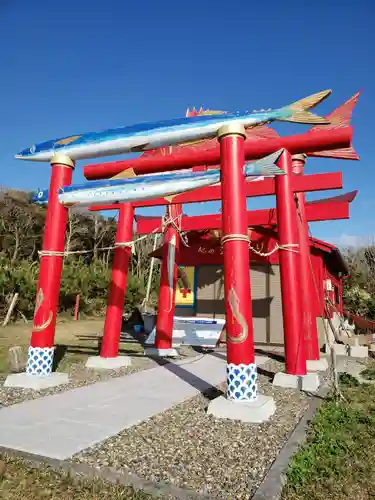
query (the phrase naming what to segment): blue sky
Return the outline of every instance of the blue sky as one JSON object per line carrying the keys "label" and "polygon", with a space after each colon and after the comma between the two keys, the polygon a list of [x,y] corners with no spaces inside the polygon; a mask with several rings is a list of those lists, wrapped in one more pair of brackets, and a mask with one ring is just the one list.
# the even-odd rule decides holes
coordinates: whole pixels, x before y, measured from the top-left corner
{"label": "blue sky", "polygon": [[[343,170],[345,191],[359,189],[358,197],[352,204],[350,220],[315,223],[311,227],[315,236],[339,243],[357,242],[375,235],[374,164],[371,155],[374,140],[375,90],[374,50],[375,44],[374,27],[375,3],[371,0],[317,0],[313,2],[269,0],[265,2],[239,0],[231,2],[221,0],[159,1],[130,2],[122,0],[93,1],[85,0],[66,0],[62,3],[49,0],[0,0],[0,167],[0,185],[29,190],[49,185],[49,165],[14,160],[12,155],[36,142],[62,136],[141,122],[182,116],[188,106],[203,106],[232,110],[278,107],[320,90],[332,87],[333,95],[318,108],[322,114],[328,113],[362,88],[363,92],[353,116],[355,130],[354,145],[361,157],[360,162],[317,159],[309,160],[306,173]],[[185,206],[184,211],[189,214],[210,213],[218,210],[218,203]],[[272,197],[248,201],[249,208],[273,207],[275,202]],[[282,134],[305,131],[305,126],[279,124],[277,130]],[[74,174],[74,182],[83,181],[81,161]],[[313,198],[339,194],[335,191],[307,196]],[[142,213],[160,213],[160,209],[149,209]]]}

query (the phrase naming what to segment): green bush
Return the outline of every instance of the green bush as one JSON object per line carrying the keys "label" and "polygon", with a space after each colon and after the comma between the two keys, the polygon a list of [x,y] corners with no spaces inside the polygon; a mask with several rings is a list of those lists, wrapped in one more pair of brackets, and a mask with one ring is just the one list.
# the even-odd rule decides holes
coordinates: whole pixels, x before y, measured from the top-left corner
{"label": "green bush", "polygon": [[[59,311],[73,313],[77,294],[80,294],[80,312],[86,315],[101,315],[105,313],[112,269],[98,260],[88,265],[84,263],[83,259],[71,259],[67,258],[64,263],[60,290]],[[26,318],[32,319],[35,305],[36,289],[39,271],[39,263],[32,263],[26,260],[10,265],[7,257],[0,253],[0,295],[3,299],[0,306],[0,315],[4,318],[8,302],[14,293],[19,293],[19,300],[16,307],[18,314],[22,313]],[[144,296],[144,288],[141,280],[129,273],[127,284],[127,288],[124,311],[129,314],[133,308],[140,305]]]}
{"label": "green bush", "polygon": [[[14,293],[20,294],[13,319],[22,314],[29,319],[33,318],[37,282],[39,274],[39,262],[38,253],[42,247],[42,238],[45,225],[46,208],[30,203],[30,193],[8,189],[0,189],[0,317],[4,317],[10,301]],[[113,245],[115,240],[116,226],[116,218],[108,218],[86,212],[70,209],[68,215],[65,244],[65,251],[86,251],[87,260],[77,254],[66,257],[64,261],[60,291],[59,312],[71,314],[74,308],[77,294],[80,294],[80,312],[87,315],[100,315],[105,312],[110,281],[113,258]],[[153,248],[154,236],[138,241],[136,249],[130,260],[126,298],[123,310],[128,313],[136,306],[141,304],[144,294],[144,284],[147,280],[150,263],[149,253]],[[155,305],[157,299],[158,273],[154,271],[152,291],[149,303]]]}

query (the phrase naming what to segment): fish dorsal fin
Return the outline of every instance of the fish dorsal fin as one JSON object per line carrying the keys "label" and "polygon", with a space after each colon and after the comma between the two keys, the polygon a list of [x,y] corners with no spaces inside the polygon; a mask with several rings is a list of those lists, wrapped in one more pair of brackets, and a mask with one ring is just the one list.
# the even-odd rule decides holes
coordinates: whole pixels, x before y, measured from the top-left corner
{"label": "fish dorsal fin", "polygon": [[55,145],[67,145],[75,141],[80,138],[81,138],[81,135],[78,135],[74,136],[70,136],[59,140],[55,142]]}
{"label": "fish dorsal fin", "polygon": [[186,117],[207,116],[228,114],[228,112],[227,111],[208,109],[203,109],[202,107],[197,111],[195,107],[191,110],[188,108],[186,112]]}
{"label": "fish dorsal fin", "polygon": [[210,110],[212,109],[203,110],[203,109],[198,112],[197,116],[203,116],[220,115],[227,114],[227,112],[226,111],[218,110]]}
{"label": "fish dorsal fin", "polygon": [[132,178],[136,177],[136,173],[134,172],[133,168],[129,168],[112,177],[110,178],[114,180],[117,179],[121,179]]}

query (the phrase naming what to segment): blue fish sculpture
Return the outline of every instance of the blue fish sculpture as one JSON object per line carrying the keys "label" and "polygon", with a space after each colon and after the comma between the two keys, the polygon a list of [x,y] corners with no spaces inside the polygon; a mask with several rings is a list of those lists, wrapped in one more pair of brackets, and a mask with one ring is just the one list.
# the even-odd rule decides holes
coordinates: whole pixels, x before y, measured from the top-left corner
{"label": "blue fish sculpture", "polygon": [[[106,203],[121,203],[152,199],[162,197],[169,201],[178,194],[218,183],[220,182],[220,169],[211,169],[203,172],[196,172],[189,170],[166,173],[143,175],[137,177],[124,179],[119,178],[110,180],[91,181],[80,185],[67,186],[60,189],[58,194],[59,202],[66,207],[75,206],[80,206],[84,207]],[[284,175],[284,171],[275,164],[284,150],[282,149],[258,161],[246,163],[244,167],[244,177]],[[48,203],[49,190],[38,190],[31,198],[34,203],[44,204]]]}
{"label": "blue fish sculpture", "polygon": [[17,154],[15,158],[25,160],[49,162],[56,153],[61,153],[67,155],[73,160],[79,160],[133,152],[141,152],[162,147],[209,139],[215,137],[218,131],[223,125],[237,122],[248,128],[275,121],[281,121],[308,124],[329,124],[329,120],[318,116],[308,111],[330,95],[331,90],[326,90],[300,100],[287,106],[274,110],[249,111],[231,113],[222,111],[191,117],[186,117],[130,126],[126,126],[94,133],[79,134],[52,140],[33,145]]}

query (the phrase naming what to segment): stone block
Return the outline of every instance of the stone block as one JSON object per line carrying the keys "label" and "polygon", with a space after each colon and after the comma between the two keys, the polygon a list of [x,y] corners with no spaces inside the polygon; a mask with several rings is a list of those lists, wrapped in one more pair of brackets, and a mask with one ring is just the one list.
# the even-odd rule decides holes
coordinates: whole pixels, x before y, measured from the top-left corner
{"label": "stone block", "polygon": [[85,366],[88,368],[98,370],[114,370],[119,369],[123,367],[131,366],[133,360],[128,356],[119,356],[111,358],[106,358],[99,356],[92,356],[88,358]]}
{"label": "stone block", "polygon": [[308,373],[302,376],[289,374],[282,372],[276,373],[273,381],[273,385],[280,387],[294,389],[298,389],[307,392],[316,392],[318,389],[320,384],[319,377],[317,373]]}
{"label": "stone block", "polygon": [[369,350],[367,346],[350,346],[349,352],[349,356],[351,357],[360,358],[367,358],[368,356],[368,352]]}
{"label": "stone block", "polygon": [[326,357],[323,357],[317,360],[307,360],[306,362],[307,372],[325,371],[327,370],[329,365]]}
{"label": "stone block", "polygon": [[261,423],[267,421],[276,412],[276,406],[272,397],[259,394],[254,401],[249,402],[245,401],[235,401],[227,399],[225,396],[221,396],[211,401],[208,406],[207,413],[217,418],[222,418],[250,423]]}
{"label": "stone block", "polygon": [[8,387],[28,389],[36,390],[37,391],[69,383],[69,377],[67,373],[60,373],[54,372],[49,375],[33,375],[25,373],[12,374],[8,376],[4,383],[4,387]]}
{"label": "stone block", "polygon": [[155,347],[146,347],[144,353],[145,356],[156,357],[162,357],[160,358],[166,357],[170,357],[174,358],[180,356],[177,350],[173,348],[161,349],[159,349]]}

